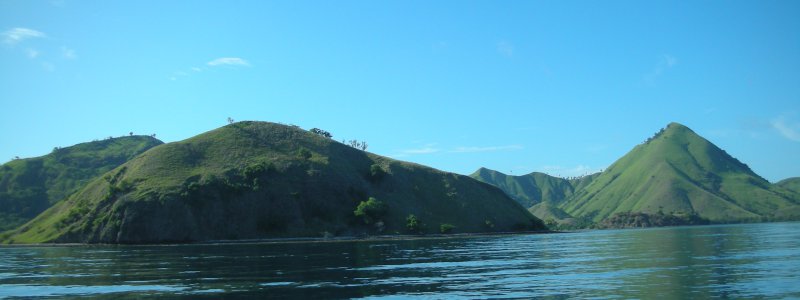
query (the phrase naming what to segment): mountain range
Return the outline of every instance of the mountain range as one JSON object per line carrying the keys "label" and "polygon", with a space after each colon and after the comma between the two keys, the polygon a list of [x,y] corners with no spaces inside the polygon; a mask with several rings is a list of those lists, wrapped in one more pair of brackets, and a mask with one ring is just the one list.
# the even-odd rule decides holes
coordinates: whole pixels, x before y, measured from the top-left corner
{"label": "mountain range", "polygon": [[772,184],[752,171],[749,167],[685,126],[677,123],[672,123],[633,149],[602,172],[576,179],[568,180],[537,173],[520,176],[510,176],[483,168],[473,173],[471,177],[498,186],[540,218],[563,222],[572,218],[579,218],[591,224],[603,224],[610,227],[625,227],[638,224],[632,218],[649,218],[653,216],[668,216],[661,219],[672,225],[680,219],[690,223],[701,221],[722,223],[776,220],[800,220],[800,195],[798,191],[800,179],[794,178]]}
{"label": "mountain range", "polygon": [[800,178],[794,177],[773,184],[756,174],[746,165],[682,124],[672,123],[613,163],[604,172],[567,179],[536,172],[516,177],[482,167],[467,177],[416,164],[394,160],[333,140],[331,134],[321,129],[304,130],[299,127],[266,122],[238,122],[177,142],[165,144],[152,137],[138,136],[122,137],[59,148],[42,157],[14,160],[0,166],[0,229],[10,229],[0,234],[1,243],[168,243],[295,237],[359,236],[381,234],[467,233],[547,230],[545,223],[553,228],[632,227],[786,220],[800,220]]}

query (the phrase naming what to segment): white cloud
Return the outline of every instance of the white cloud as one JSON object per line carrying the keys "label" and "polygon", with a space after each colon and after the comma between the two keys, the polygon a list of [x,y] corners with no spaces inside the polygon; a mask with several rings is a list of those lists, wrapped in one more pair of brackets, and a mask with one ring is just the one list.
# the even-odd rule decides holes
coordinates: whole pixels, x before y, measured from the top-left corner
{"label": "white cloud", "polygon": [[77,56],[74,49],[72,49],[62,46],[61,49],[62,56],[66,59],[70,59],[70,60],[78,58],[77,57]]}
{"label": "white cloud", "polygon": [[207,65],[212,67],[219,66],[229,65],[230,66],[250,66],[249,62],[241,58],[235,57],[221,57],[223,58],[218,58],[208,62]]}
{"label": "white cloud", "polygon": [[648,73],[644,77],[645,82],[649,85],[654,85],[656,80],[668,69],[673,68],[678,62],[677,58],[668,54],[666,54],[661,56],[655,67]]}
{"label": "white cloud", "polygon": [[427,146],[422,148],[411,149],[401,150],[400,153],[403,154],[407,155],[424,154],[428,154],[440,152],[440,149]]}
{"label": "white cloud", "polygon": [[459,153],[463,153],[484,152],[504,151],[513,150],[520,150],[524,148],[519,145],[506,145],[504,146],[497,146],[475,147],[457,147],[448,152]]}
{"label": "white cloud", "polygon": [[201,68],[197,67],[192,67],[191,70],[197,72],[201,72],[202,70]]}
{"label": "white cloud", "polygon": [[506,41],[501,41],[497,43],[496,48],[499,53],[505,56],[509,57],[513,56],[515,48],[514,47],[510,42]]}
{"label": "white cloud", "polygon": [[774,119],[770,122],[773,128],[777,130],[782,136],[790,140],[800,142],[800,123],[787,121],[785,117],[782,116]]}
{"label": "white cloud", "polygon": [[43,33],[36,30],[25,28],[18,27],[6,31],[2,33],[4,43],[12,45],[16,44],[26,39],[35,38],[42,38],[47,36]]}

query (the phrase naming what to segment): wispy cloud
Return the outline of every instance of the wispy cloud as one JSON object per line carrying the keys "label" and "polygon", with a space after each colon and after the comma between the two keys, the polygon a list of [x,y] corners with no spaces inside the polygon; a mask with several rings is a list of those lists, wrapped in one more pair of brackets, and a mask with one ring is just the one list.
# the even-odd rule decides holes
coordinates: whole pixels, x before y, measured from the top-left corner
{"label": "wispy cloud", "polygon": [[774,129],[775,129],[784,137],[790,140],[800,142],[800,123],[787,120],[785,116],[780,116],[780,117],[773,119],[770,123]]}
{"label": "wispy cloud", "polygon": [[189,77],[193,74],[200,73],[206,70],[210,70],[213,68],[225,66],[236,67],[250,67],[251,65],[248,61],[242,58],[236,57],[221,57],[208,62],[204,65],[191,67],[187,69],[180,71],[172,72],[174,73],[167,78],[170,80],[175,81],[183,77]]}
{"label": "wispy cloud", "polygon": [[659,59],[654,68],[644,76],[644,81],[649,85],[655,85],[656,80],[667,70],[672,68],[678,64],[678,59],[674,56],[667,54],[663,54]]}
{"label": "wispy cloud", "polygon": [[507,57],[510,57],[514,55],[515,48],[513,44],[507,41],[503,40],[504,41],[500,41],[496,44],[496,48],[498,52],[499,53]]}
{"label": "wispy cloud", "polygon": [[32,59],[36,59],[40,54],[41,53],[37,50],[32,48],[28,48],[26,51],[27,56]]}
{"label": "wispy cloud", "polygon": [[437,148],[436,148],[432,145],[426,145],[425,147],[419,148],[401,150],[400,152],[401,154],[410,155],[423,154],[427,154],[436,153],[441,151],[441,149]]}
{"label": "wispy cloud", "polygon": [[556,166],[544,166],[541,168],[543,172],[549,174],[553,176],[564,177],[568,177],[583,176],[595,173],[601,170],[585,165],[579,165],[572,167],[567,167],[555,165]]}
{"label": "wispy cloud", "polygon": [[74,49],[71,49],[64,46],[62,46],[61,49],[61,51],[63,58],[71,60],[73,60],[77,58],[77,55]]}
{"label": "wispy cloud", "polygon": [[457,147],[447,152],[456,153],[464,153],[485,152],[505,151],[516,150],[520,150],[524,148],[519,145],[505,145],[503,146],[496,146],[474,147]]}
{"label": "wispy cloud", "polygon": [[42,38],[47,36],[44,33],[39,31],[27,28],[17,27],[18,28],[13,28],[2,33],[4,43],[12,45],[16,44],[27,39],[36,38]]}
{"label": "wispy cloud", "polygon": [[229,65],[227,66],[250,66],[249,62],[244,59],[236,57],[221,57],[223,58],[218,58],[208,62],[207,65],[212,67]]}

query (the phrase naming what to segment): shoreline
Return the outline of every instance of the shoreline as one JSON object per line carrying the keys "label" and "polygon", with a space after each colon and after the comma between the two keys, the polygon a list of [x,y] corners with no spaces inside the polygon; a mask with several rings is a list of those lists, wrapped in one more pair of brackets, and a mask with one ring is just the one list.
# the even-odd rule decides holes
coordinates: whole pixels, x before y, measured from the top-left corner
{"label": "shoreline", "polygon": [[133,247],[142,246],[178,246],[201,245],[244,245],[267,244],[288,244],[311,243],[366,242],[395,241],[424,240],[453,239],[461,239],[479,237],[495,237],[519,235],[546,234],[567,233],[570,231],[549,231],[494,232],[482,233],[429,234],[423,235],[386,235],[364,236],[346,236],[326,238],[324,237],[296,237],[276,238],[254,239],[230,240],[215,240],[180,243],[152,243],[130,244],[90,243],[50,243],[28,244],[4,244],[0,245],[0,249],[7,247],[46,247],[107,246],[129,246]]}

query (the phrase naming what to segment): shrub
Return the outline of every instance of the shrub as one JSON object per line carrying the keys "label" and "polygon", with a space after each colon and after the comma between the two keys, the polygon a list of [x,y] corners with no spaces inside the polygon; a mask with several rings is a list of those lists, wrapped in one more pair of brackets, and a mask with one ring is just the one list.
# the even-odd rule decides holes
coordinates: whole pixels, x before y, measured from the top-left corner
{"label": "shrub", "polygon": [[301,159],[307,160],[311,158],[312,156],[312,155],[311,151],[305,148],[301,148],[298,152],[298,157],[303,158]]}
{"label": "shrub", "polygon": [[384,177],[387,173],[386,172],[381,166],[377,164],[373,164],[370,168],[370,178],[374,181],[378,181]]}
{"label": "shrub", "polygon": [[452,232],[454,228],[457,228],[454,225],[446,223],[440,225],[440,232],[443,234],[447,234]]}
{"label": "shrub", "polygon": [[366,201],[361,201],[355,210],[353,214],[357,217],[362,217],[365,223],[369,224],[380,219],[386,214],[387,208],[385,203],[372,197],[371,197]]}
{"label": "shrub", "polygon": [[406,226],[409,231],[410,232],[415,233],[419,232],[420,228],[419,227],[419,221],[415,215],[410,213],[406,219]]}

